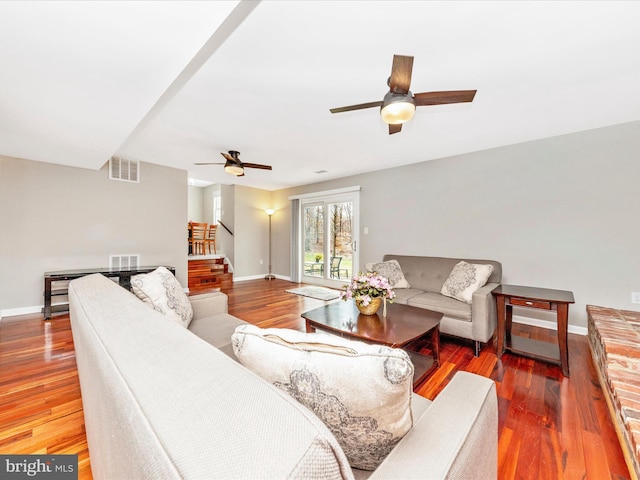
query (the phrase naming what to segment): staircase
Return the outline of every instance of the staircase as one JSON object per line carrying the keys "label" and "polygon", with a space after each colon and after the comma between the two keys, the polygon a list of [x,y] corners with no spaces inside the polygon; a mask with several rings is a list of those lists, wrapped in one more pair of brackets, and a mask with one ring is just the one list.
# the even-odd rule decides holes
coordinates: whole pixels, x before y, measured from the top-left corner
{"label": "staircase", "polygon": [[226,287],[232,286],[233,282],[233,274],[228,271],[229,267],[223,256],[218,258],[189,259],[188,264],[188,287],[190,291]]}

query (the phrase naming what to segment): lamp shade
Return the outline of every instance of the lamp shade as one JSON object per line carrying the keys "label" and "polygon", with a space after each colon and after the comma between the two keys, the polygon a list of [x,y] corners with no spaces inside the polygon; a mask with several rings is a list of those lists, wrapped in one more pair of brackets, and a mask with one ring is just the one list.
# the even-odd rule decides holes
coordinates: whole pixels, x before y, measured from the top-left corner
{"label": "lamp shade", "polygon": [[266,209],[265,212],[268,216],[272,216],[275,212],[277,210],[271,209]]}
{"label": "lamp shade", "polygon": [[412,94],[410,91],[405,94],[397,94],[389,92],[385,95],[381,109],[381,116],[383,121],[388,124],[402,124],[410,120],[414,116],[415,110],[415,105]]}

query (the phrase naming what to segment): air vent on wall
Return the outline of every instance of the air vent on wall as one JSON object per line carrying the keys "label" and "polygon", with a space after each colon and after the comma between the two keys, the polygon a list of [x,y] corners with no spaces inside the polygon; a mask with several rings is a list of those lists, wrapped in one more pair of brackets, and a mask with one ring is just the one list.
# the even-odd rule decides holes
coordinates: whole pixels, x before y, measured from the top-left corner
{"label": "air vent on wall", "polygon": [[110,158],[109,165],[109,179],[118,180],[139,183],[139,161],[129,160],[114,156]]}
{"label": "air vent on wall", "polygon": [[134,268],[139,266],[139,254],[133,254],[135,255],[128,254],[130,255],[109,255],[109,261],[110,269],[117,270],[127,268]]}

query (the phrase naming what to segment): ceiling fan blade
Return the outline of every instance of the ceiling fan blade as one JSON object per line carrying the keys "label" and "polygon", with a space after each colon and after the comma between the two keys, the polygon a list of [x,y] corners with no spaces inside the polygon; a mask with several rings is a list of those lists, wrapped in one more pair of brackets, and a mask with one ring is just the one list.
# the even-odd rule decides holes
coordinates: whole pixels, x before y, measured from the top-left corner
{"label": "ceiling fan blade", "polygon": [[411,81],[413,60],[413,56],[394,55],[391,74],[389,81],[389,88],[392,93],[406,94],[409,90]]}
{"label": "ceiling fan blade", "polygon": [[381,101],[375,101],[377,102],[372,102],[342,107],[332,108],[330,110],[331,113],[338,113],[356,110],[369,108],[376,107],[380,107],[383,102]]}
{"label": "ceiling fan blade", "polygon": [[242,166],[246,168],[255,168],[259,169],[272,170],[272,166],[268,165],[264,165],[251,163],[242,163]]}
{"label": "ceiling fan blade", "polygon": [[225,165],[225,163],[223,162],[218,162],[214,163],[194,163],[194,165]]}
{"label": "ceiling fan blade", "polygon": [[416,106],[422,106],[446,104],[461,103],[474,101],[473,100],[477,90],[461,90],[459,91],[448,91],[430,92],[418,93],[414,95],[414,99]]}
{"label": "ceiling fan blade", "polygon": [[389,124],[389,135],[395,134],[400,132],[402,128],[402,124]]}
{"label": "ceiling fan blade", "polygon": [[226,160],[235,164],[239,164],[238,163],[239,160],[226,153],[221,152],[221,154]]}

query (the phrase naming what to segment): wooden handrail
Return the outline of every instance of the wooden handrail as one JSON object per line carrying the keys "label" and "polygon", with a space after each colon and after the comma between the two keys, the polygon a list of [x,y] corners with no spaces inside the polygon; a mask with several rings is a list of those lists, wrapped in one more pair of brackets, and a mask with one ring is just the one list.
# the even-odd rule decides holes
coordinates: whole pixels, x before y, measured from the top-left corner
{"label": "wooden handrail", "polygon": [[224,224],[222,221],[218,220],[218,223],[232,236],[234,236],[233,232],[225,225]]}

